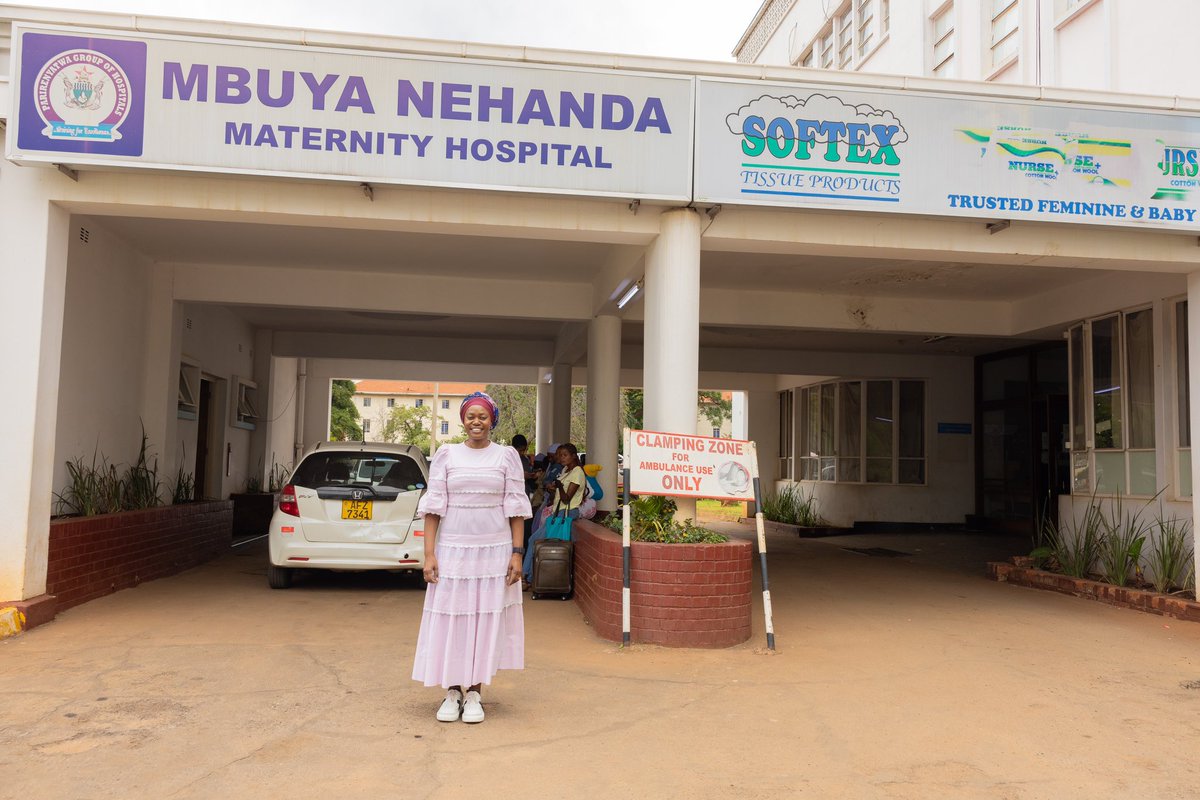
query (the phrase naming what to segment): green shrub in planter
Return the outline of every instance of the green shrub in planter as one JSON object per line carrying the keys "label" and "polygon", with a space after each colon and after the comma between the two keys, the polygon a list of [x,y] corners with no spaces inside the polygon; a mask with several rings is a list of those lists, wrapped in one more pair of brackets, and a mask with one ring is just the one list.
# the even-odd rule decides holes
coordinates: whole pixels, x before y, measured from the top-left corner
{"label": "green shrub in planter", "polygon": [[[679,523],[674,517],[678,505],[670,498],[659,496],[642,496],[630,502],[630,541],[672,544],[714,544],[728,541],[727,536],[696,526],[691,518]],[[620,534],[623,529],[623,510],[619,508],[616,513],[610,515],[606,521],[610,529]]]}

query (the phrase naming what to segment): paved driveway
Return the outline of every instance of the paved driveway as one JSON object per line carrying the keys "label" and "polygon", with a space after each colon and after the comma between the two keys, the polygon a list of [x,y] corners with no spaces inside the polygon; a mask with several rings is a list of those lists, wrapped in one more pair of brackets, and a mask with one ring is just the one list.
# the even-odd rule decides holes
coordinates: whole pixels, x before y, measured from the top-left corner
{"label": "paved driveway", "polygon": [[[174,578],[158,581],[70,610],[52,624],[0,643],[0,798],[546,798],[781,798],[1182,798],[1200,794],[1200,689],[1183,688],[1200,679],[1200,626],[984,580],[971,560],[1005,542],[945,534],[813,540],[771,536],[770,553],[779,654],[763,656],[761,617],[749,644],[723,651],[678,651],[639,646],[626,651],[593,636],[571,602],[527,603],[527,670],[502,674],[485,695],[489,719],[479,727],[433,721],[440,694],[408,680],[422,593],[419,581],[393,576],[325,576],[283,592],[267,590],[261,544]],[[842,548],[880,546],[912,553],[909,557],[871,557]]]}

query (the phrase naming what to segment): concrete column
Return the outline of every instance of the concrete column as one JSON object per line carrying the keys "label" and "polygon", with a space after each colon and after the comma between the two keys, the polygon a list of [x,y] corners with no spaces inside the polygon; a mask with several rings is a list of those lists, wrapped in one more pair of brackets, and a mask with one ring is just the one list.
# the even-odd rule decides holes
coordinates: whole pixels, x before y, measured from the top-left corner
{"label": "concrete column", "polygon": [[[646,255],[644,345],[644,424],[648,430],[695,435],[697,414],[699,329],[700,265],[700,217],[693,209],[674,209],[661,215],[659,236],[649,247]],[[695,502],[681,500],[678,504],[680,517],[694,517]]]}
{"label": "concrete column", "polygon": [[275,423],[276,416],[270,412],[275,403],[274,392],[276,388],[272,380],[272,364],[273,332],[268,329],[255,329],[254,334],[252,378],[257,387],[259,412],[261,416],[256,422],[255,430],[250,435],[247,475],[258,477],[265,489],[272,464],[268,444],[271,438],[271,430]]}
{"label": "concrete column", "polygon": [[553,428],[553,389],[547,377],[551,372],[550,368],[544,367],[538,369],[538,376],[536,406],[536,423],[534,447],[536,452],[545,452],[552,442]]}
{"label": "concrete column", "polygon": [[0,339],[8,344],[0,361],[6,388],[0,395],[0,459],[6,466],[0,486],[0,600],[25,600],[45,594],[48,559],[49,521],[52,512],[53,472],[67,267],[69,213],[43,199],[44,187],[37,185],[52,177],[48,171],[4,165],[0,191],[0,279],[6,289],[0,293]]}
{"label": "concrete column", "polygon": [[150,445],[160,456],[160,474],[166,475],[169,483],[175,476],[181,456],[176,434],[178,385],[182,336],[181,327],[175,323],[179,318],[181,305],[175,302],[173,296],[173,274],[170,268],[155,265],[150,269],[145,308],[145,331],[143,355],[143,382],[140,407],[140,418]]}
{"label": "concrete column", "polygon": [[731,424],[731,438],[740,439],[750,439],[748,431],[747,406],[747,392],[735,391],[732,393]]}
{"label": "concrete column", "polygon": [[570,441],[571,421],[572,368],[566,364],[554,364],[552,371],[553,378],[552,387],[552,401],[553,407],[551,429],[552,442],[563,443]]}
{"label": "concrete column", "polygon": [[613,315],[601,315],[591,321],[588,332],[587,366],[588,370],[587,401],[587,437],[586,448],[589,463],[600,464],[603,468],[597,477],[605,496],[597,502],[598,509],[612,511],[617,507],[617,456],[619,435],[621,318]]}
{"label": "concrete column", "polygon": [[302,403],[301,394],[298,390],[298,358],[271,356],[270,361],[270,388],[268,412],[273,423],[269,426],[266,445],[267,475],[278,464],[288,471],[295,465],[294,456],[297,416],[295,409],[296,403]]}
{"label": "concrete column", "polygon": [[[1200,539],[1196,534],[1196,521],[1200,519],[1200,469],[1196,468],[1197,461],[1196,454],[1200,447],[1200,272],[1194,272],[1188,275],[1188,329],[1187,333],[1188,355],[1188,369],[1191,445],[1192,469],[1192,501],[1193,541]],[[1200,547],[1193,546],[1196,574],[1200,576]],[[1168,447],[1170,443],[1162,442],[1159,447]]]}

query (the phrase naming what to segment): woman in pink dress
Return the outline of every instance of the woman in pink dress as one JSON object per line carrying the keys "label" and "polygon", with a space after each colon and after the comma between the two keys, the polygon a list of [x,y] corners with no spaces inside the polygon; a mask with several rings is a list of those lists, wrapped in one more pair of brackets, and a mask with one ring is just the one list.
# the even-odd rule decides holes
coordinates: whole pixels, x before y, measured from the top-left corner
{"label": "woman in pink dress", "polygon": [[490,442],[489,435],[499,418],[499,409],[488,395],[477,392],[464,399],[459,411],[468,439],[462,443],[439,447],[431,464],[428,488],[417,509],[424,514],[424,577],[428,584],[414,661],[413,678],[427,686],[439,685],[449,690],[436,716],[439,721],[483,722],[481,689],[501,669],[523,669],[524,639],[521,581],[524,519],[531,517],[531,507],[524,490],[524,472],[514,449]]}

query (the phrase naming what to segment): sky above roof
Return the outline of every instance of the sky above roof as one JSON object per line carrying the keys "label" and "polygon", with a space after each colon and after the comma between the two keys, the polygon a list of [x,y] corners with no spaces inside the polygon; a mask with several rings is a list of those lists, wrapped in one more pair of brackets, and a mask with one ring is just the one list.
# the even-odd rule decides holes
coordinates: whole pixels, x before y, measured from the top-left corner
{"label": "sky above roof", "polygon": [[342,0],[332,3],[303,0],[207,0],[203,3],[174,0],[15,0],[22,5],[191,18],[429,38],[722,61],[733,61],[731,53],[760,5],[760,0],[607,0],[601,3],[573,0],[463,0],[442,3],[408,0],[387,4],[372,0]]}

